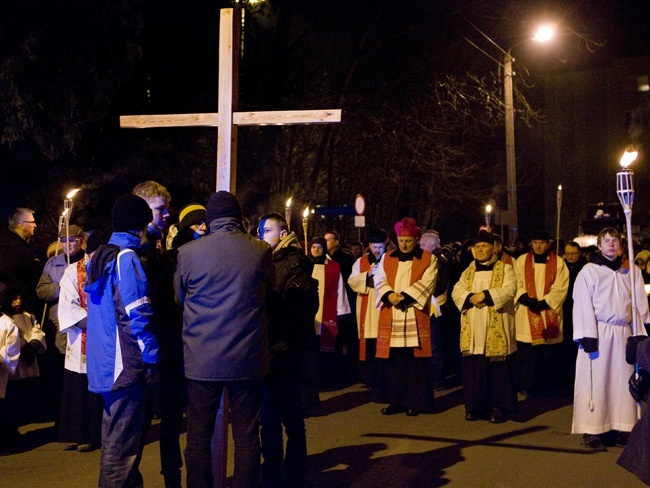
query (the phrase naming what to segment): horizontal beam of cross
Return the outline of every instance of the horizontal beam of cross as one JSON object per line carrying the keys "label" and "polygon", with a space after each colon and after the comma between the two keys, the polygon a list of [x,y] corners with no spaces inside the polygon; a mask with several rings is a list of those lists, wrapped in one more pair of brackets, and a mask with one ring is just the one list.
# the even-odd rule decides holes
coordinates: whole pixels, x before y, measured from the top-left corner
{"label": "horizontal beam of cross", "polygon": [[[273,111],[249,112],[233,112],[233,124],[238,126],[257,125],[276,125],[332,123],[341,121],[341,109],[321,109],[319,110]],[[191,127],[195,126],[218,127],[218,113],[195,113],[191,114],[172,114],[120,116],[120,128],[149,128],[172,127]]]}

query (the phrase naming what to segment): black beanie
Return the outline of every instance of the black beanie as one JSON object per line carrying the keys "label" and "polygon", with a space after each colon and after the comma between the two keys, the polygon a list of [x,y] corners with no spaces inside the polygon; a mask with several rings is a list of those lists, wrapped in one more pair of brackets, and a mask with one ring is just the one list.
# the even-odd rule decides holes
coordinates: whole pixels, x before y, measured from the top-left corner
{"label": "black beanie", "polygon": [[117,232],[138,231],[142,230],[152,221],[153,217],[152,211],[146,201],[142,198],[133,194],[126,194],[119,197],[114,204],[112,212],[112,219],[113,231]]}
{"label": "black beanie", "polygon": [[92,231],[87,239],[86,249],[86,253],[89,254],[93,253],[100,246],[108,243],[108,236],[100,230]]}
{"label": "black beanie", "polygon": [[388,233],[382,229],[376,228],[369,231],[368,236],[368,243],[385,243],[388,239]]}
{"label": "black beanie", "polygon": [[243,213],[239,202],[235,196],[229,192],[225,191],[218,191],[209,198],[207,206],[206,219],[207,223],[209,223],[216,219],[226,217],[233,217],[237,219],[241,222],[243,215]]}
{"label": "black beanie", "polygon": [[312,238],[310,242],[310,246],[314,244],[317,244],[321,246],[326,253],[327,251],[327,242],[325,238],[323,237],[317,236]]}
{"label": "black beanie", "polygon": [[478,235],[474,240],[474,244],[481,242],[487,243],[491,245],[494,245],[495,239],[494,234],[485,230],[481,230]]}
{"label": "black beanie", "polygon": [[531,237],[531,240],[538,240],[549,241],[551,238],[550,233],[546,231],[542,230],[538,230],[538,231],[533,232],[530,237]]}

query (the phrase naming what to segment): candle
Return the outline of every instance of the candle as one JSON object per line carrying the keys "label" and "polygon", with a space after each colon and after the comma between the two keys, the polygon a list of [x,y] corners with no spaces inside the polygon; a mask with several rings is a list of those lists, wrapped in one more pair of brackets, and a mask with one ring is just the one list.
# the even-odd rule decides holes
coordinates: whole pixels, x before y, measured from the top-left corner
{"label": "candle", "polygon": [[306,207],[303,213],[302,224],[304,235],[305,253],[308,257],[309,254],[308,243],[308,225],[309,211],[309,207]]}
{"label": "candle", "polygon": [[291,197],[286,201],[285,208],[285,218],[287,222],[287,226],[288,232],[291,232],[291,209],[292,197]]}
{"label": "candle", "polygon": [[488,233],[489,231],[490,233],[490,225],[491,217],[492,207],[489,203],[485,208],[485,220]]}

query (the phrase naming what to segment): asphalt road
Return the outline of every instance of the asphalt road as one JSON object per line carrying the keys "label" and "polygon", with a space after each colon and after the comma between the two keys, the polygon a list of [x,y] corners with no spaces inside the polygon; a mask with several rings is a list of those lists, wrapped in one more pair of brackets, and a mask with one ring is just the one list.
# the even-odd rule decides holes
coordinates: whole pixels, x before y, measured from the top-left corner
{"label": "asphalt road", "polygon": [[[322,409],[307,420],[309,467],[307,487],[469,487],[484,488],[584,487],[633,488],[646,486],[635,477],[617,465],[616,461],[623,448],[615,447],[601,453],[589,452],[582,444],[581,436],[570,434],[572,409],[570,397],[520,398],[520,411],[514,419],[502,424],[465,421],[461,390],[457,387],[436,395],[436,413],[411,417],[402,414],[388,417],[380,414],[381,404],[372,403],[372,395],[358,384],[344,389],[321,393]],[[28,425],[22,428],[22,452],[0,456],[0,487],[23,488],[85,488],[97,485],[99,451],[84,453],[64,450],[64,445],[56,442],[52,423]],[[154,422],[141,467],[146,488],[164,487],[163,480],[159,473],[157,426]],[[232,476],[232,444],[229,450],[228,476]]]}

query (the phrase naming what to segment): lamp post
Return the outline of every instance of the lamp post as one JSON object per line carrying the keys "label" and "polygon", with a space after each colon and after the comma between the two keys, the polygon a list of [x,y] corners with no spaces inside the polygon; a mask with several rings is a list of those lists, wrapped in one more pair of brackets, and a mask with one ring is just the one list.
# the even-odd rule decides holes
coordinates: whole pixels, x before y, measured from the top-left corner
{"label": "lamp post", "polygon": [[504,53],[503,63],[504,77],[503,75],[504,93],[505,128],[506,163],[507,178],[507,196],[509,235],[509,241],[511,245],[518,236],[517,184],[516,179],[515,140],[514,114],[513,91],[513,76],[512,63],[514,59],[511,54],[511,49]]}
{"label": "lamp post", "polygon": [[290,234],[291,230],[291,213],[292,213],[291,209],[292,197],[291,197],[286,201],[285,208],[285,218],[287,222],[288,231]]}
{"label": "lamp post", "polygon": [[556,195],[557,215],[556,239],[556,254],[560,254],[560,230],[561,210],[562,204],[563,188],[561,184],[560,184],[557,189]]}
{"label": "lamp post", "polygon": [[[485,55],[499,64],[503,69],[504,109],[505,131],[507,186],[507,209],[506,213],[509,231],[509,241],[511,245],[518,236],[517,180],[516,175],[515,141],[514,110],[513,79],[515,73],[512,67],[514,60],[511,51],[517,44],[506,51],[476,26],[470,22],[473,28],[478,32],[503,54],[502,62],[493,57],[470,40],[465,38],[470,44]],[[554,26],[545,25],[539,27],[532,39],[541,43],[548,42],[553,38],[555,30]]]}
{"label": "lamp post", "polygon": [[309,256],[308,243],[308,225],[309,211],[309,207],[306,207],[303,213],[302,221],[302,225],[304,234],[305,254],[307,256]]}

